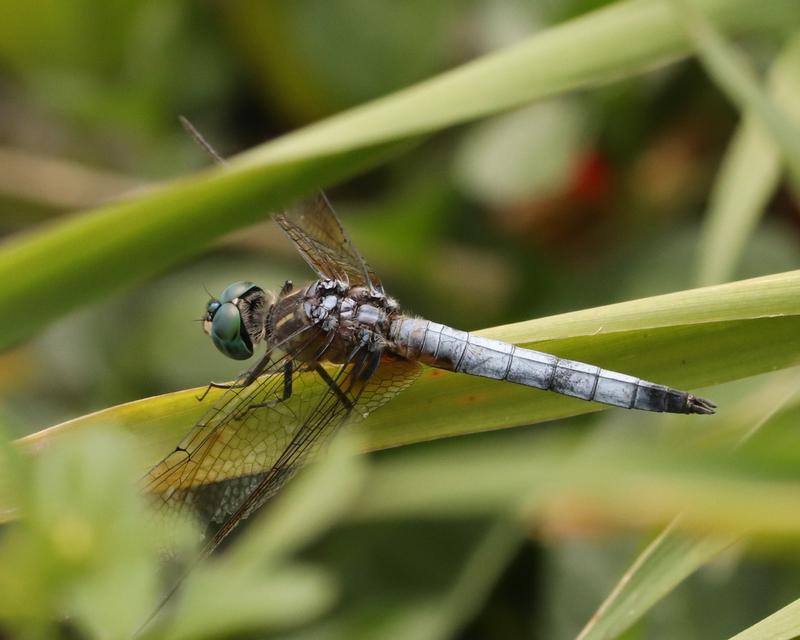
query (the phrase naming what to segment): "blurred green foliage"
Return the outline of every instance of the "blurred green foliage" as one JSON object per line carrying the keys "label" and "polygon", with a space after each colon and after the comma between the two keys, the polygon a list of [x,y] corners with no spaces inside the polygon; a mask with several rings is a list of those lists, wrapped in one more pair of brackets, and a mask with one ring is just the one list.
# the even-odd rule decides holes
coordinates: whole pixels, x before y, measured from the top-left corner
{"label": "blurred green foliage", "polygon": [[[714,400],[734,406],[706,431],[678,420],[613,412],[545,426],[543,432],[570,431],[576,440],[552,442],[529,430],[459,439],[376,455],[370,470],[341,452],[300,480],[220,556],[191,572],[180,594],[146,632],[154,637],[196,638],[250,633],[323,637],[574,637],[607,595],[622,612],[634,602],[642,615],[669,593],[626,638],[729,637],[797,598],[797,448],[791,432],[797,420],[791,371],[714,389]],[[334,189],[332,196],[356,242],[406,308],[439,321],[471,329],[690,287],[796,268],[798,252],[796,192],[778,182],[779,148],[749,112],[743,133],[736,110],[693,61],[607,82],[443,134]],[[519,0],[424,3],[307,0],[292,2],[32,1],[0,4],[0,229],[9,235],[61,220],[71,209],[101,205],[120,187],[145,187],[208,163],[176,122],[185,113],[226,155],[425,78],[576,16],[613,4],[594,0],[532,3]],[[164,533],[153,529],[135,489],[137,446],[109,428],[27,460],[4,440],[0,465],[2,504],[17,504],[22,519],[0,530],[0,620],[14,637],[131,637],[170,582],[157,572]],[[20,435],[110,405],[233,376],[238,366],[217,356],[195,324],[207,294],[243,278],[275,288],[288,277],[300,283],[310,275],[271,225],[257,225],[225,238],[197,259],[74,311],[19,347],[0,353],[0,414],[9,434]],[[768,68],[776,104],[797,121],[796,46],[791,44],[800,11],[792,2],[705,1],[719,15],[745,15],[754,27],[738,44],[759,74]],[[739,544],[676,589],[676,585],[712,557],[681,537],[672,556],[616,603],[611,587],[649,538],[630,530],[664,525],[682,509],[697,531],[733,537],[746,530],[773,537],[754,554]],[[762,424],[777,434],[733,457],[727,454],[732,439]],[[184,559],[192,556],[193,535],[175,530]],[[721,159],[739,169],[716,178]],[[636,44],[633,36],[617,43],[620,52]],[[725,147],[746,135],[758,140]]]}

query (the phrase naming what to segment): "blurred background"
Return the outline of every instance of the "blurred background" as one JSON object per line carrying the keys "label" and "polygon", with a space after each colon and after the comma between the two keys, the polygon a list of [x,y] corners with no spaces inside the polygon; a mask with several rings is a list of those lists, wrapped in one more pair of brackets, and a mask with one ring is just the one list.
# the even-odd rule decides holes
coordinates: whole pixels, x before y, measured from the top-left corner
{"label": "blurred background", "polygon": [[[210,161],[178,124],[178,115],[186,115],[224,157],[349,107],[396,90],[604,4],[602,0],[347,1],[227,2],[39,0],[0,4],[0,230],[7,237],[207,165]],[[700,229],[715,175],[739,116],[695,62],[686,62],[550,101],[439,134],[388,164],[328,192],[356,244],[409,311],[467,330],[687,288],[697,285]],[[237,232],[181,268],[66,317],[33,340],[0,355],[0,412],[16,436],[107,406],[231,377],[239,367],[216,352],[196,325],[208,296],[235,280],[251,280],[276,290],[286,278],[302,283],[312,276],[264,211],[264,224]],[[530,541],[509,568],[462,637],[570,637],[581,627],[645,539],[631,536]],[[800,580],[786,564],[728,556],[678,589],[632,637],[717,638],[767,614],[784,593],[796,593]],[[793,269],[800,255],[798,200],[781,187],[730,279]],[[453,533],[434,523],[415,524],[421,559],[434,564],[442,548],[454,544]],[[631,421],[617,414],[579,418],[534,429],[591,429],[596,421]],[[763,36],[745,43],[756,64],[766,66],[778,44]],[[316,553],[345,554],[334,537]],[[713,615],[721,592],[726,591],[725,617]],[[367,530],[350,539],[380,547]],[[511,432],[479,436],[487,439],[515,437]]]}

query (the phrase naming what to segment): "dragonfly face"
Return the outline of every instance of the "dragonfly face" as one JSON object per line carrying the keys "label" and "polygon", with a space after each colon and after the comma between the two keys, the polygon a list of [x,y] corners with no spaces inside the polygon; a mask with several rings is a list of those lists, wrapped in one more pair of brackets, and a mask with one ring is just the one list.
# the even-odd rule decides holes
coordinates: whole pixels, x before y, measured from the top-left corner
{"label": "dragonfly face", "polygon": [[211,337],[214,344],[222,353],[231,358],[239,360],[249,359],[253,355],[255,346],[264,338],[264,319],[270,302],[266,293],[252,282],[240,281],[228,286],[217,299],[212,298],[207,304],[203,325],[204,331]]}

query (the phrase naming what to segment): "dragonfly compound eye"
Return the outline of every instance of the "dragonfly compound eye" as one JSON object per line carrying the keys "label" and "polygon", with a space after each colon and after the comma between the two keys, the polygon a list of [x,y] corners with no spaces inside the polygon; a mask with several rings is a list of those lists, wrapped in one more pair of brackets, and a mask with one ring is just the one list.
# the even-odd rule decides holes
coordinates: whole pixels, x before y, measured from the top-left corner
{"label": "dragonfly compound eye", "polygon": [[222,303],[231,302],[242,297],[247,293],[253,289],[259,289],[254,283],[246,281],[238,281],[228,286],[222,293],[219,300]]}
{"label": "dragonfly compound eye", "polygon": [[210,334],[214,344],[222,353],[231,358],[241,360],[250,358],[253,354],[253,346],[249,336],[243,326],[241,315],[237,306],[231,302],[224,302],[218,306],[213,315]]}

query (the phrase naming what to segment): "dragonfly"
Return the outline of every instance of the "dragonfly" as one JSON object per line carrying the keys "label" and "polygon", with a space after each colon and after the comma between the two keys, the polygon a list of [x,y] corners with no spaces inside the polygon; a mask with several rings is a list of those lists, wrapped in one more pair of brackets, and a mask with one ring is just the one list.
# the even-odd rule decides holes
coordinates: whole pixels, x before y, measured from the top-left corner
{"label": "dragonfly", "polygon": [[314,273],[314,280],[298,288],[288,281],[274,294],[249,281],[235,282],[207,303],[203,317],[203,328],[222,355],[238,360],[250,360],[263,345],[263,353],[233,383],[210,383],[205,393],[214,388],[224,389],[216,402],[165,458],[148,471],[143,484],[159,512],[192,517],[208,529],[206,551],[210,553],[243,521],[275,495],[296,471],[317,456],[338,430],[365,417],[410,386],[426,366],[526,386],[625,409],[684,414],[713,414],[716,404],[690,393],[584,363],[476,335],[405,313],[396,300],[386,293],[383,283],[354,246],[327,198],[322,194],[273,217]]}

